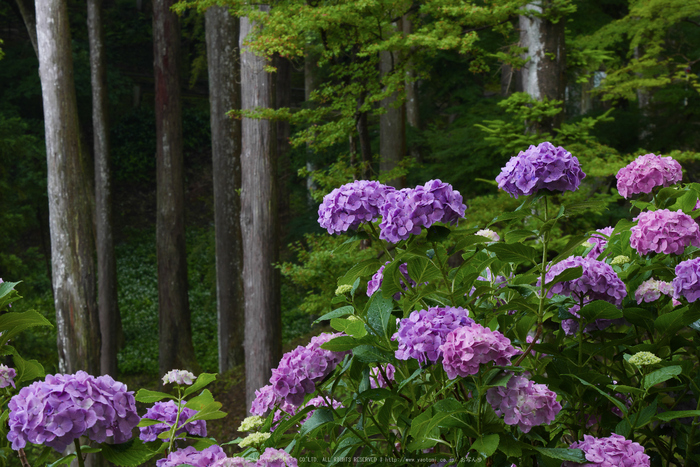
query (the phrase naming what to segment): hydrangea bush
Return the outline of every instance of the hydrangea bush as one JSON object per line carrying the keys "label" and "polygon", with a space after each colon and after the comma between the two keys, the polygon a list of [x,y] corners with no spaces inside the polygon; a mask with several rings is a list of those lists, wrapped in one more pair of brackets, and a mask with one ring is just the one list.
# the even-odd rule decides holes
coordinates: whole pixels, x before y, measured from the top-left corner
{"label": "hydrangea bush", "polygon": [[[544,142],[512,157],[497,179],[498,186],[519,200],[520,206],[483,225],[470,225],[465,199],[447,183],[434,179],[420,186],[399,190],[371,181],[355,181],[331,192],[319,207],[319,223],[331,234],[349,235],[345,246],[368,239],[377,255],[350,268],[335,284],[337,308],[319,318],[337,332],[323,334],[285,354],[270,375],[269,384],[259,389],[240,430],[248,434],[220,445],[206,436],[204,421],[225,415],[205,387],[215,376],[174,370],[163,377],[164,383],[173,384],[173,394],[140,390],[134,399],[153,405],[138,424],[143,439],[135,436],[117,451],[101,442],[102,427],[109,425],[115,438],[114,418],[85,416],[67,428],[46,418],[25,416],[33,402],[16,403],[10,417],[16,442],[64,442],[86,428],[98,426],[97,449],[116,465],[135,465],[157,455],[157,467],[194,466],[458,465],[527,467],[542,466],[688,466],[700,464],[700,378],[697,361],[700,354],[700,239],[696,222],[700,184],[681,184],[682,172],[675,160],[645,155],[618,172],[619,204],[632,207],[627,220],[554,240],[551,233],[575,213],[593,204],[563,205],[561,193],[577,190],[585,174],[576,157],[563,148]],[[231,458],[220,448],[237,444],[240,452]],[[38,438],[39,428],[55,431],[54,438]],[[25,400],[34,396],[30,385],[23,389]],[[48,378],[35,388],[51,386],[55,380]],[[631,203],[622,197],[639,196]]]}
{"label": "hydrangea bush", "polygon": [[[700,265],[695,208],[700,190],[699,184],[680,185],[682,174],[676,161],[653,157],[651,169],[636,161],[619,173],[622,196],[637,195],[627,220],[553,241],[552,229],[589,205],[561,205],[562,192],[577,190],[585,174],[577,159],[566,150],[544,142],[513,157],[497,178],[498,186],[523,202],[515,211],[501,214],[486,225],[469,225],[465,199],[439,179],[401,190],[373,186],[373,193],[384,193],[384,200],[373,199],[372,219],[349,225],[345,207],[334,193],[319,207],[319,220],[340,219],[328,232],[355,230],[347,242],[369,239],[380,256],[359,263],[338,279],[335,310],[321,317],[339,333],[327,334],[321,347],[336,357],[298,358],[299,349],[285,355],[252,405],[250,412],[265,419],[257,431],[271,436],[241,454],[252,463],[264,449],[283,449],[302,465],[330,465],[343,462],[360,465],[430,465],[533,466],[694,465],[700,462],[696,424],[700,419],[696,334],[700,328]],[[357,182],[342,188],[348,199],[365,199],[365,184]],[[277,384],[282,373],[286,384]]]}

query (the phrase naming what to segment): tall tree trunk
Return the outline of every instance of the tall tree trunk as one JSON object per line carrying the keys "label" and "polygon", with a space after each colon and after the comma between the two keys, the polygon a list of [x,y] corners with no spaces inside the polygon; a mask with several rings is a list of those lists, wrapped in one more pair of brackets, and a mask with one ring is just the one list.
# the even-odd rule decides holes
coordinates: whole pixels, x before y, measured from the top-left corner
{"label": "tall tree trunk", "polygon": [[37,35],[45,126],[48,173],[48,189],[54,299],[56,311],[59,363],[59,371],[72,373],[82,369],[96,375],[100,368],[100,330],[95,295],[94,237],[93,233],[91,185],[86,157],[80,145],[77,105],[73,77],[73,68],[67,6],[66,0],[38,0],[36,4]]}
{"label": "tall tree trunk", "polygon": [[[281,353],[281,326],[279,284],[279,274],[274,265],[278,258],[275,174],[276,167],[275,154],[275,126],[271,121],[244,118],[242,122],[242,149],[241,160],[242,178],[241,201],[241,228],[243,240],[244,262],[246,392],[247,407],[251,405],[255,391],[268,383],[272,368],[277,366]],[[255,27],[245,16],[241,21],[241,87],[242,109],[247,110],[258,107],[269,108],[274,106],[273,76],[263,70],[266,64],[264,58],[255,55],[243,46],[243,42],[250,31]]]}
{"label": "tall tree trunk", "polygon": [[[276,124],[276,130],[277,146],[276,150],[277,168],[277,195],[278,203],[277,208],[280,240],[286,238],[291,217],[290,204],[290,193],[289,186],[292,173],[290,154],[291,147],[289,140],[291,133],[290,122],[280,119]],[[276,79],[274,92],[276,108],[287,108],[291,106],[291,81],[292,65],[289,59],[275,55]]]}
{"label": "tall tree trunk", "polygon": [[[307,106],[312,106],[311,96],[315,88],[315,74],[317,67],[317,62],[316,57],[312,55],[310,47],[307,48],[304,65],[304,82],[305,100]],[[312,176],[308,174],[306,178],[307,196],[307,203],[311,206],[316,205],[311,194],[317,188]],[[316,168],[312,159],[314,152],[309,143],[306,144],[306,161],[305,165],[308,172],[313,172]]]}
{"label": "tall tree trunk", "polygon": [[[554,23],[548,19],[535,16],[520,16],[520,45],[528,49],[526,56],[530,59],[521,71],[521,78],[523,90],[535,99],[542,100],[543,98],[564,100],[566,82],[565,78],[566,66],[565,31],[565,19],[561,18],[558,22]],[[550,132],[559,126],[565,115],[561,112],[552,118],[535,125],[535,130]],[[541,4],[528,4],[525,8],[541,12],[547,10],[553,0],[546,0]]]}
{"label": "tall tree trunk", "polygon": [[[406,74],[405,90],[406,94],[405,111],[406,123],[415,132],[419,131],[420,127],[418,96],[418,84],[416,80],[416,74],[413,61],[409,61]],[[412,32],[412,23],[408,15],[404,15],[402,19],[403,31],[404,36],[409,36]],[[416,162],[420,163],[422,158],[419,146],[414,144],[409,147],[409,152]]]}
{"label": "tall tree trunk", "polygon": [[175,368],[197,371],[197,366],[192,341],[187,275],[184,216],[184,191],[183,150],[179,72],[180,34],[178,17],[170,10],[174,0],[153,0],[153,27],[154,49],[156,135],[157,143],[156,163],[157,177],[157,246],[159,305],[159,366],[161,374]]}
{"label": "tall tree trunk", "polygon": [[[370,178],[371,170],[372,156],[367,113],[359,110],[356,120],[356,125],[362,162],[361,178],[367,180]],[[358,100],[358,109],[361,107],[364,101],[364,96],[361,96]]]}
{"label": "tall tree trunk", "polygon": [[39,55],[38,48],[36,26],[35,6],[31,0],[16,0],[16,2],[28,33],[32,45],[37,56]]}
{"label": "tall tree trunk", "polygon": [[116,265],[112,232],[112,204],[108,118],[105,60],[103,49],[102,14],[102,0],[88,0],[87,5],[92,95],[92,115],[94,140],[96,225],[97,237],[98,300],[99,319],[102,338],[100,372],[117,377],[117,353],[122,331],[122,326],[117,297],[117,284]]}
{"label": "tall tree trunk", "polygon": [[[398,97],[394,94],[381,101],[382,108],[386,109],[386,113],[380,115],[380,173],[387,172],[397,167],[406,152],[405,137],[405,106],[403,105],[396,107],[395,103]],[[395,67],[395,63],[398,59],[398,54],[386,51],[380,52],[380,70],[382,77],[392,72]],[[401,178],[395,178],[386,183],[397,188],[402,188],[405,181]]]}
{"label": "tall tree trunk", "polygon": [[240,108],[239,18],[229,14],[225,7],[213,6],[205,11],[205,29],[208,65],[211,120],[216,249],[217,293],[219,371],[224,372],[244,362],[244,327],[239,324],[245,321],[242,278],[243,262],[240,225],[240,198],[238,192],[241,186],[241,123],[239,119],[229,118],[226,113],[230,110]]}

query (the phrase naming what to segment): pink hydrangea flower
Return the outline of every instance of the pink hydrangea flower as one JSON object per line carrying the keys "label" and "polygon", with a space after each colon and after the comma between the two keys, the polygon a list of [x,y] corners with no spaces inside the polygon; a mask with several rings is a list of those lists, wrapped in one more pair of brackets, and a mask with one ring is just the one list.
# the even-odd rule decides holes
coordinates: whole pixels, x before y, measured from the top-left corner
{"label": "pink hydrangea flower", "polygon": [[650,252],[681,255],[688,245],[700,246],[700,226],[688,215],[679,210],[675,212],[665,209],[641,212],[635,219],[639,223],[630,229],[631,233],[630,244],[640,255],[645,255]]}
{"label": "pink hydrangea flower", "polygon": [[593,234],[588,241],[594,246],[587,255],[588,258],[597,259],[606,247],[608,243],[610,237],[614,231],[613,227],[609,226],[595,231],[606,236],[604,237],[600,235]]}
{"label": "pink hydrangea flower", "polygon": [[536,384],[520,374],[512,377],[505,387],[495,387],[487,390],[486,397],[498,416],[504,416],[504,422],[508,425],[517,425],[523,433],[528,433],[532,427],[550,423],[554,420],[561,409],[561,405],[556,399],[557,395],[544,384]]}
{"label": "pink hydrangea flower", "polygon": [[652,154],[647,154],[641,156],[626,166],[619,170],[616,176],[617,180],[617,189],[621,196],[628,199],[632,194],[645,193],[650,193],[654,187],[659,186],[666,187],[680,182],[682,178],[682,169],[679,163],[670,157],[663,157]]}
{"label": "pink hydrangea flower", "polygon": [[217,445],[213,445],[200,451],[191,446],[171,452],[166,458],[157,460],[156,467],[176,467],[184,464],[196,467],[210,467],[220,460],[226,458],[226,455],[221,447]]}
{"label": "pink hydrangea flower", "polygon": [[645,302],[649,303],[658,300],[662,294],[670,296],[673,294],[673,287],[671,283],[658,280],[651,278],[642,283],[635,292],[635,298],[638,304]]}
{"label": "pink hydrangea flower", "polygon": [[443,357],[443,367],[450,380],[459,376],[463,377],[476,374],[479,370],[479,365],[492,362],[496,365],[505,366],[509,365],[511,357],[522,352],[512,346],[509,339],[499,332],[491,330],[475,323],[469,326],[461,327],[451,332],[446,336],[445,341],[439,348]]}
{"label": "pink hydrangea flower", "polygon": [[522,151],[516,156],[512,157],[496,178],[499,187],[516,198],[523,195],[531,195],[543,189],[551,191],[574,191],[578,189],[581,181],[586,175],[581,171],[579,160],[562,147],[556,147],[547,141],[535,146],[530,146],[526,151]]}
{"label": "pink hydrangea flower", "polygon": [[584,440],[572,443],[570,448],[581,449],[584,453],[588,463],[584,464],[580,464],[568,461],[563,463],[561,467],[577,467],[581,466],[600,467],[650,467],[650,457],[644,453],[644,449],[640,444],[631,441],[618,434],[612,434],[611,436],[603,438],[598,438],[588,435],[584,435]]}

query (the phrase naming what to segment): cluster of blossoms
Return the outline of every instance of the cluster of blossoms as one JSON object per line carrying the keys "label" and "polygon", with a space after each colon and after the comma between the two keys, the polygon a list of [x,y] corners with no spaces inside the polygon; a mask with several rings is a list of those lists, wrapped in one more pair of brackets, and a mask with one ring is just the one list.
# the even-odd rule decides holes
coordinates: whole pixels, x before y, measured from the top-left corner
{"label": "cluster of blossoms", "polygon": [[252,414],[261,416],[277,405],[284,402],[297,407],[302,404],[305,395],[315,392],[315,384],[333,371],[338,363],[342,360],[347,352],[334,352],[321,349],[321,345],[340,335],[341,334],[323,334],[313,337],[307,346],[299,346],[293,350],[283,355],[277,368],[273,369],[270,384],[256,391],[256,397],[252,404],[251,410]]}
{"label": "cluster of blossoms", "polygon": [[[383,272],[386,266],[391,263],[388,260],[372,277],[368,282],[367,289],[367,296],[371,296],[378,290],[379,290],[383,282]],[[408,273],[408,267],[407,263],[404,263],[399,266],[399,270],[402,277],[408,281],[408,286],[405,284],[403,279],[400,279],[400,285],[406,290],[416,286],[416,282],[411,279]],[[392,297],[397,301],[400,299],[401,293],[397,293]]]}
{"label": "cluster of blossoms", "polygon": [[694,258],[682,262],[677,265],[675,269],[675,277],[672,282],[673,288],[673,297],[678,300],[681,296],[685,297],[688,302],[693,302],[700,298],[700,258]]}
{"label": "cluster of blossoms", "polygon": [[484,237],[489,238],[492,242],[496,242],[500,241],[500,237],[495,231],[488,229],[483,229],[476,232],[475,235]]}
{"label": "cluster of blossoms", "polygon": [[645,255],[650,252],[681,255],[687,245],[700,246],[700,227],[691,217],[680,210],[676,212],[665,209],[654,211],[643,211],[634,219],[639,223],[630,229],[631,233],[630,244],[640,255]]}
{"label": "cluster of blossoms", "polygon": [[194,374],[188,371],[184,370],[171,370],[162,377],[163,384],[174,383],[180,385],[191,385],[196,378]]}
{"label": "cluster of blossoms", "polygon": [[[623,298],[627,295],[626,286],[617,275],[610,265],[604,262],[589,258],[572,256],[552,266],[546,273],[545,283],[549,283],[558,275],[568,269],[582,267],[582,276],[576,279],[557,283],[550,289],[550,294],[559,294],[573,297],[578,300],[584,299],[593,300],[605,300],[618,306],[622,304]],[[540,279],[537,280],[537,287],[541,285]]]}
{"label": "cluster of blossoms", "polygon": [[561,409],[561,405],[556,399],[557,395],[544,384],[536,384],[521,375],[511,377],[506,387],[497,387],[491,388],[486,392],[486,397],[498,416],[504,415],[504,422],[508,425],[517,425],[523,433],[528,433],[532,427],[550,423],[554,420]]}
{"label": "cluster of blossoms", "polygon": [[509,339],[497,331],[493,331],[478,324],[471,324],[454,330],[447,335],[444,342],[439,348],[442,354],[443,360],[442,365],[448,377],[452,380],[458,376],[464,377],[478,373],[480,364],[492,362],[496,365],[505,366],[510,365],[510,358],[522,352],[512,346]]}
{"label": "cluster of blossoms", "polygon": [[456,329],[474,324],[474,320],[468,317],[468,310],[458,307],[432,307],[427,310],[413,311],[408,318],[397,319],[398,331],[392,336],[392,340],[398,341],[398,349],[395,353],[396,358],[400,360],[406,360],[413,358],[423,364],[427,361],[435,364],[442,354],[440,347],[449,333]]}
{"label": "cluster of blossoms", "polygon": [[423,227],[428,228],[436,222],[453,224],[465,216],[466,206],[460,193],[453,189],[451,185],[436,179],[428,182],[413,189],[403,189],[399,191],[393,191],[386,194],[385,202],[379,210],[383,220],[380,224],[380,238],[395,243],[408,238],[411,234],[418,235]]}
{"label": "cluster of blossoms", "polygon": [[[166,402],[157,402],[151,407],[147,411],[143,418],[161,421],[165,423],[163,423],[140,427],[140,439],[146,442],[155,441],[161,433],[169,431],[176,421],[178,412],[178,406],[176,402],[170,400]],[[203,420],[196,420],[185,424],[185,421],[197,413],[197,411],[185,407],[183,408],[178,421],[176,436],[186,432],[191,435],[204,437],[207,435],[206,422]]]}
{"label": "cluster of blossoms", "polygon": [[[370,384],[371,388],[386,388],[388,384],[378,366],[370,369]],[[395,367],[390,363],[386,363],[388,364],[382,366],[382,369],[389,381],[394,381]]]}
{"label": "cluster of blossoms", "polygon": [[393,187],[386,186],[374,181],[360,180],[338,187],[324,197],[323,201],[318,210],[318,221],[321,227],[327,229],[329,234],[338,233],[357,228],[362,222],[371,222],[379,218],[379,209],[384,203],[387,192],[395,191]]}
{"label": "cluster of blossoms", "polygon": [[608,243],[608,238],[613,234],[614,228],[609,226],[602,229],[595,230],[599,233],[605,235],[605,237],[599,235],[593,234],[588,241],[593,248],[588,252],[587,256],[588,258],[597,259],[606,247]]}
{"label": "cluster of blossoms", "polygon": [[628,363],[638,366],[642,366],[653,365],[661,362],[662,360],[651,352],[642,351],[637,353],[629,358]]}
{"label": "cluster of blossoms", "polygon": [[450,185],[439,180],[433,180],[412,189],[396,190],[392,187],[383,185],[375,181],[360,180],[341,186],[325,196],[318,210],[318,223],[331,234],[355,229],[364,222],[372,222],[382,217],[380,237],[393,243],[406,239],[412,234],[419,234],[422,227],[428,228],[436,222],[440,222],[453,224],[463,217],[466,207],[459,192]]}
{"label": "cluster of blossoms", "polygon": [[561,467],[578,467],[583,465],[594,467],[650,467],[650,457],[644,453],[644,449],[640,444],[631,441],[618,434],[613,434],[605,438],[598,438],[588,435],[584,435],[584,440],[572,443],[570,448],[581,449],[584,453],[588,463],[584,464],[580,464],[571,462],[564,462]]}
{"label": "cluster of blossoms", "polygon": [[516,156],[512,157],[496,178],[499,187],[516,198],[523,195],[531,195],[543,189],[554,191],[575,191],[579,186],[581,181],[585,176],[581,169],[578,159],[561,147],[556,147],[547,141],[535,146],[530,146],[526,151],[522,151]]}
{"label": "cluster of blossoms", "polygon": [[196,467],[209,467],[216,464],[216,462],[226,458],[226,454],[219,445],[213,445],[199,452],[194,446],[190,446],[171,452],[167,457],[156,461],[156,467],[176,467],[184,464]]}
{"label": "cluster of blossoms", "polygon": [[628,199],[632,194],[645,193],[650,193],[654,187],[659,186],[666,187],[680,182],[682,178],[682,169],[679,163],[671,157],[663,157],[652,154],[647,154],[641,156],[626,166],[619,170],[616,176],[617,180],[617,189],[621,196]]}
{"label": "cluster of blossoms", "polygon": [[82,371],[72,374],[47,375],[44,381],[38,381],[22,389],[9,401],[9,432],[7,436],[12,443],[12,449],[17,450],[25,447],[27,442],[51,447],[60,453],[77,438],[86,435],[95,442],[102,443],[109,437],[113,437],[115,443],[122,443],[131,438],[133,428],[141,421],[136,411],[134,395],[132,391],[127,391],[126,385],[113,379],[107,374],[96,378]]}
{"label": "cluster of blossoms", "polygon": [[663,295],[672,296],[673,292],[673,285],[669,282],[661,281],[651,278],[639,285],[635,293],[635,297],[637,304],[641,304],[643,302],[651,303],[659,299],[662,293]]}
{"label": "cluster of blossoms", "polygon": [[6,365],[0,363],[0,388],[4,388],[10,385],[14,388],[16,387],[14,381],[15,376],[16,378],[16,371],[12,368],[11,368]]}

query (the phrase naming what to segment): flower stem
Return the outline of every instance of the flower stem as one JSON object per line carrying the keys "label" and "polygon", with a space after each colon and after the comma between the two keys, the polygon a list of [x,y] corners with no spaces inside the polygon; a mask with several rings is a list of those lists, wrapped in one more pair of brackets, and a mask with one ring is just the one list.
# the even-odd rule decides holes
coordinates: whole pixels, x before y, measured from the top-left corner
{"label": "flower stem", "polygon": [[74,439],[74,443],[76,450],[76,457],[78,461],[79,466],[81,467],[85,467],[84,459],[83,459],[80,446],[79,438]]}
{"label": "flower stem", "polygon": [[172,452],[175,436],[179,422],[179,420],[181,413],[184,409],[182,405],[182,398],[181,389],[178,385],[178,397],[177,404],[178,408],[174,424],[171,428],[170,432],[170,436],[168,448],[168,454]]}

